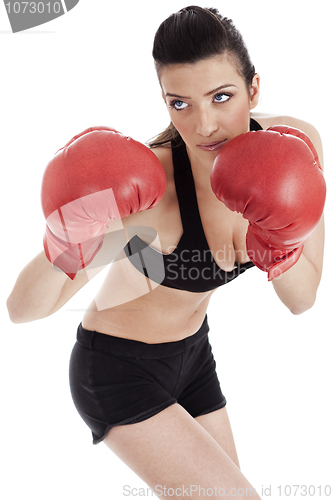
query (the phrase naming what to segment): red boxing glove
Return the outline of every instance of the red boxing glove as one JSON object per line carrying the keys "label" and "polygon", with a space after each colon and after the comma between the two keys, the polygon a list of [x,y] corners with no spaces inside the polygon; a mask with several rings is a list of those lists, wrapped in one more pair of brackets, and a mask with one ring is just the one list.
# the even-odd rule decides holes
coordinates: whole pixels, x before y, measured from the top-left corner
{"label": "red boxing glove", "polygon": [[73,280],[78,271],[86,267],[93,259],[102,246],[105,232],[109,220],[121,219],[133,214],[153,207],[162,199],[166,188],[166,177],[162,166],[156,156],[146,146],[108,127],[91,127],[76,136],[57,152],[47,166],[43,177],[41,197],[43,210],[47,225],[43,243],[46,257]]}
{"label": "red boxing glove", "polygon": [[231,210],[240,212],[249,222],[246,240],[248,254],[252,262],[260,269],[267,272],[269,281],[277,277],[295,264],[302,253],[303,245],[320,220],[324,207],[326,192],[326,185],[315,148],[309,138],[300,130],[285,126],[274,126],[265,131],[253,131],[242,134],[227,142],[220,150],[215,160],[211,175],[211,186],[216,196]]}

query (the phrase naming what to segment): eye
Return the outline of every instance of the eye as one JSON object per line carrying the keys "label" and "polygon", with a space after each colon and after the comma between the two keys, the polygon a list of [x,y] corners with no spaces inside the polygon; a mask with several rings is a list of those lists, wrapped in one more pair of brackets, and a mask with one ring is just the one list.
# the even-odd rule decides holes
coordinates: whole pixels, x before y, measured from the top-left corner
{"label": "eye", "polygon": [[179,100],[175,100],[170,103],[170,107],[178,111],[185,109],[188,105],[186,102]]}
{"label": "eye", "polygon": [[219,93],[214,96],[214,101],[218,103],[223,103],[229,100],[232,96],[231,94],[227,93]]}

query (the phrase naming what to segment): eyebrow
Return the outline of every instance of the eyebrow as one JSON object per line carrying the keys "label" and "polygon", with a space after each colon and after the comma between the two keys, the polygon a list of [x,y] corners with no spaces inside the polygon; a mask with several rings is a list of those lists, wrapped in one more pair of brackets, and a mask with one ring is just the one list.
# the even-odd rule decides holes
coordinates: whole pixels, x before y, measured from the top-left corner
{"label": "eyebrow", "polygon": [[[204,95],[204,96],[208,96],[213,94],[222,89],[229,87],[236,87],[237,89],[237,86],[233,84],[224,84],[212,90],[205,94]],[[185,99],[190,99],[190,97],[188,96],[181,96],[176,94],[170,93],[166,93],[165,96],[176,97],[176,98]]]}

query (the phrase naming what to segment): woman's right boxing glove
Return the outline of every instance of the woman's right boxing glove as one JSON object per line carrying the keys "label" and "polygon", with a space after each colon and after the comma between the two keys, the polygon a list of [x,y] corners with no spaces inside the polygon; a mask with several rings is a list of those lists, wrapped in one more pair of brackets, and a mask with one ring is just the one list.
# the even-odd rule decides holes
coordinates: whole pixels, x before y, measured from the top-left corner
{"label": "woman's right boxing glove", "polygon": [[157,157],[144,145],[108,127],[91,127],[76,136],[57,152],[47,166],[43,177],[41,195],[43,212],[46,219],[46,230],[43,241],[45,253],[48,259],[72,279],[74,279],[78,271],[86,267],[93,259],[102,246],[105,233],[109,220],[119,220],[133,214],[153,207],[160,201],[164,194],[166,186],[165,172]]}

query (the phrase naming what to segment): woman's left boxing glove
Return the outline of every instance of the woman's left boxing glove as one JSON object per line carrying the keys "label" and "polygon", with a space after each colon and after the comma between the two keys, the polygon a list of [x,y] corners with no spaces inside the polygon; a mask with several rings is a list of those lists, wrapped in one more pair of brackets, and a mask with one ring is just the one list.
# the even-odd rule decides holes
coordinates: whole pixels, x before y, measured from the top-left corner
{"label": "woman's left boxing glove", "polygon": [[247,251],[250,259],[258,268],[268,273],[268,280],[271,280],[287,270],[296,263],[300,256],[305,242],[320,220],[324,207],[326,192],[326,185],[315,148],[309,138],[300,130],[285,126],[276,126],[264,131],[252,131],[238,136],[227,142],[220,150],[215,160],[211,174],[211,186],[216,196],[231,210],[239,212],[250,222],[246,237]]}
{"label": "woman's left boxing glove", "polygon": [[153,207],[162,199],[166,188],[166,179],[164,170],[156,156],[144,145],[108,127],[91,127],[76,136],[57,152],[47,166],[43,178],[41,195],[43,212],[46,219],[46,230],[43,243],[46,257],[73,280],[78,271],[86,267],[93,259],[102,246],[105,233],[109,220],[121,219],[133,214]]}

